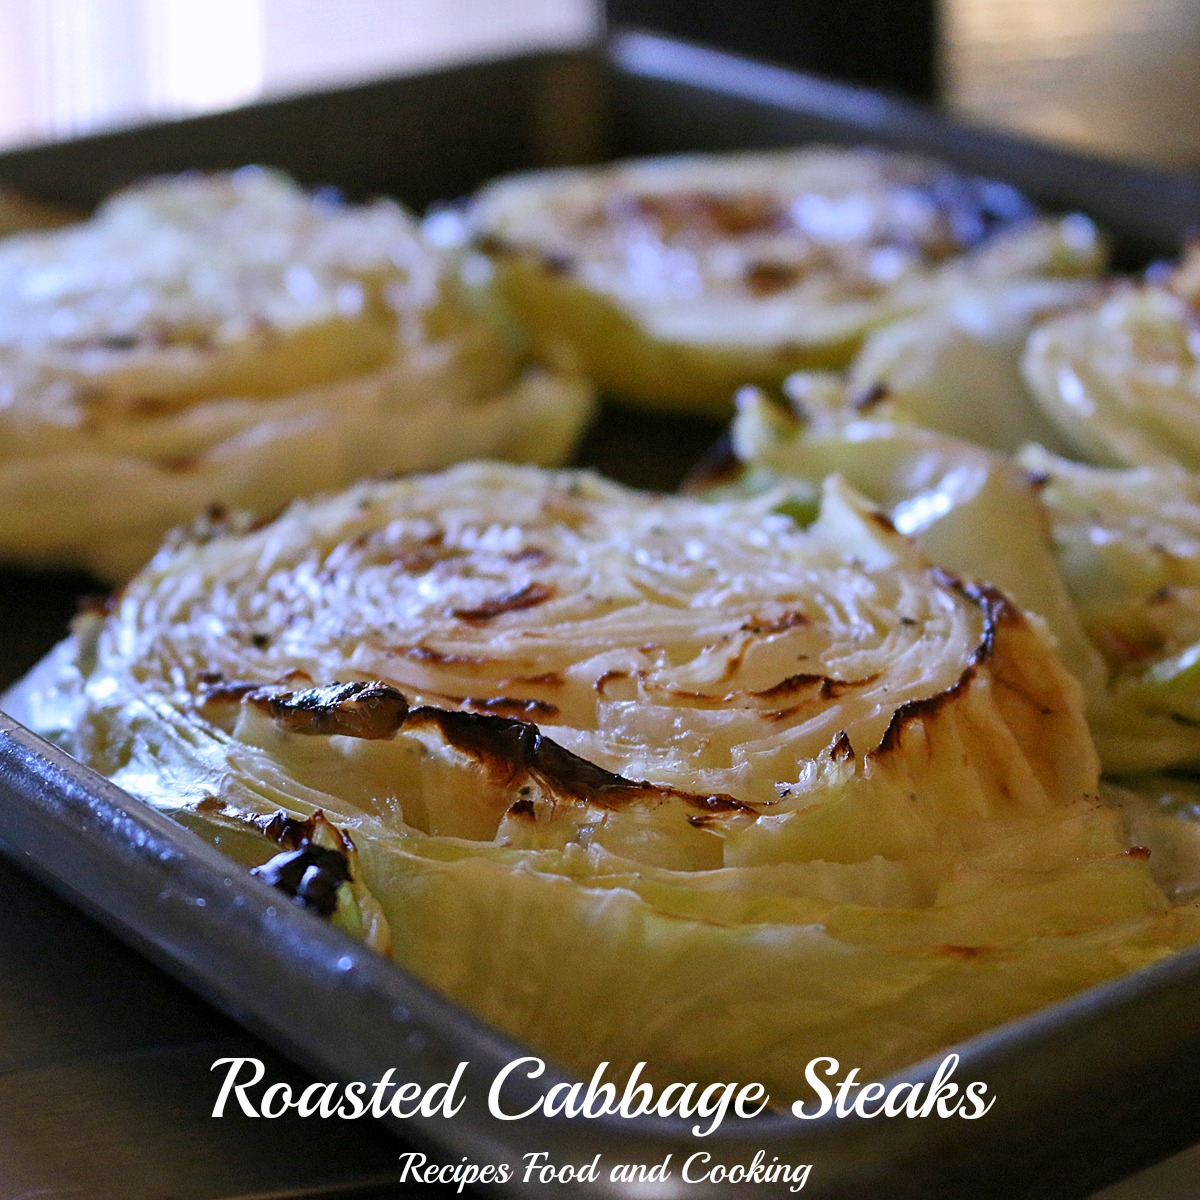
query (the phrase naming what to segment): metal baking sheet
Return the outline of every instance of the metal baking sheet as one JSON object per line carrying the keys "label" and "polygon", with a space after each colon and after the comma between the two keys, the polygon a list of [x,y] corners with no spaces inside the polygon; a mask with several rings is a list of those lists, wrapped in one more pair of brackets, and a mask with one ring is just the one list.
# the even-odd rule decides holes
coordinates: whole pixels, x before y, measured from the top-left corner
{"label": "metal baking sheet", "polygon": [[[705,1149],[718,1160],[748,1161],[756,1149],[815,1168],[804,1192],[819,1196],[1078,1196],[1200,1138],[1200,950],[1189,952],[963,1044],[958,1078],[985,1079],[998,1102],[984,1121],[797,1121],[783,1111],[698,1142],[679,1123],[657,1120],[494,1122],[483,1107],[488,1082],[503,1065],[525,1052],[401,971],[290,904],[187,832],[0,716],[0,849],[218,1006],[323,1079],[373,1080],[390,1068],[420,1084],[445,1080],[467,1060],[466,1106],[453,1121],[395,1123],[405,1138],[478,1161],[516,1161],[525,1150],[547,1150],[557,1161],[585,1161],[602,1149],[607,1161],[655,1162]],[[648,35],[626,32],[601,51],[540,54],[257,106],[239,111],[0,155],[0,180],[43,198],[88,203],[141,174],[258,161],[285,167],[307,183],[335,183],[354,196],[393,193],[415,207],[463,193],[504,170],[635,153],[790,144],[817,139],[921,150],[1015,183],[1044,202],[1087,210],[1116,233],[1122,262],[1175,253],[1180,237],[1200,220],[1200,181],[1193,177],[1134,169],[955,124],[903,102]],[[649,417],[609,408],[581,451],[580,461],[642,486],[673,487],[717,431],[711,423]],[[53,642],[86,578],[11,572],[0,579],[0,676],[10,680]],[[689,1184],[678,1193],[699,1197],[739,1192]],[[634,1195],[634,1190],[600,1183],[587,1194]],[[907,1079],[929,1078],[936,1063],[903,1072]],[[513,1191],[546,1196],[543,1184]]]}

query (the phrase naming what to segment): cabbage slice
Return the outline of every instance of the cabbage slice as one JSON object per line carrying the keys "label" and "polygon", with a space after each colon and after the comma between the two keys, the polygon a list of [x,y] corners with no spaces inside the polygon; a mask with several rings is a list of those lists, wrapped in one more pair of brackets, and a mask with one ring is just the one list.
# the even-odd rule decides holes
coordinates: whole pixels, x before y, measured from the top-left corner
{"label": "cabbage slice", "polygon": [[1084,217],[1046,218],[1005,184],[956,175],[941,163],[899,154],[818,146],[797,150],[725,155],[693,155],[626,162],[595,168],[535,172],[494,181],[478,193],[466,217],[468,238],[490,267],[488,291],[525,331],[537,356],[558,368],[582,372],[608,392],[645,405],[726,414],[741,384],[776,385],[794,369],[845,366],[870,330],[970,290],[998,294],[1030,280],[1094,275],[1103,265],[1105,253],[1095,227]]}
{"label": "cabbage slice", "polygon": [[298,827],[324,830],[319,848],[355,851],[340,920],[410,968],[484,1017],[580,1074],[608,1059],[619,1072],[645,1060],[656,1080],[757,1078],[784,1099],[800,1094],[807,1060],[829,1053],[878,1075],[1011,1017],[1167,954],[1200,936],[1193,909],[1170,905],[1141,854],[1131,854],[1119,809],[1098,797],[1098,768],[1077,685],[1056,659],[1044,630],[997,590],[967,583],[939,568],[842,480],[827,481],[808,529],[780,511],[786,491],[719,503],[638,495],[586,474],[475,465],[296,505],[270,524],[210,526],[170,545],[123,590],[110,612],[82,617],[72,638],[5,698],[11,712],[244,863],[283,878],[277,856]]}
{"label": "cabbage slice", "polygon": [[108,580],[121,581],[147,560],[168,530],[217,505],[271,512],[297,496],[340,487],[368,473],[441,467],[465,457],[492,455],[554,465],[568,458],[592,411],[592,389],[581,379],[528,368],[494,323],[465,298],[444,257],[425,242],[411,216],[389,201],[354,207],[304,190],[277,172],[246,169],[231,174],[189,175],[144,183],[114,196],[88,222],[0,243],[0,559],[83,567]]}

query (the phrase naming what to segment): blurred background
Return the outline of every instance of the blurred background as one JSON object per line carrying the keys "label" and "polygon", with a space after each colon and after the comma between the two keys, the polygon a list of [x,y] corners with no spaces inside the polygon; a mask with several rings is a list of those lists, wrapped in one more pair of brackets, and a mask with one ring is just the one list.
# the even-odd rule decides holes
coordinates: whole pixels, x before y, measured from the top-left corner
{"label": "blurred background", "polygon": [[534,48],[581,44],[599,35],[601,10],[598,0],[0,0],[0,145],[11,146],[136,123],[147,118],[196,114],[277,96]]}
{"label": "blurred background", "polygon": [[[974,121],[1003,126],[1132,161],[1187,168],[1200,167],[1200,0],[608,0],[607,20],[657,29],[939,104]],[[606,16],[603,0],[0,0],[0,147],[22,145],[160,117],[209,111],[271,96],[536,47],[578,45],[600,36]]]}

